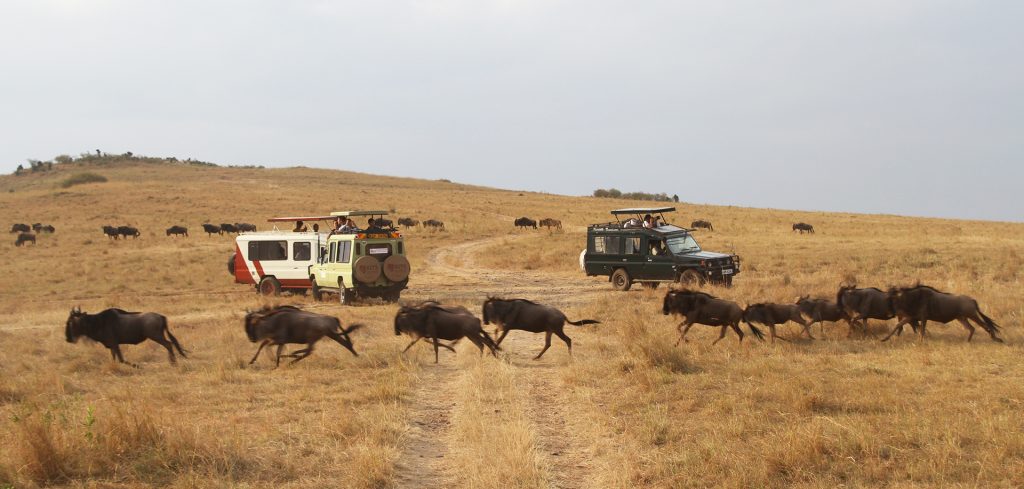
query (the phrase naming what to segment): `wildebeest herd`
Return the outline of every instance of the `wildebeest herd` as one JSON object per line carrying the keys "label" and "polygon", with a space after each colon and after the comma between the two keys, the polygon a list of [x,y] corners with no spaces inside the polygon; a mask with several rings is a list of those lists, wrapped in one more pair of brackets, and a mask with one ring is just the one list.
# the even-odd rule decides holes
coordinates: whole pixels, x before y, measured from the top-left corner
{"label": "wildebeest herd", "polygon": [[18,233],[14,246],[22,246],[28,243],[36,244],[37,234],[46,233],[55,233],[55,227],[51,225],[39,223],[35,223],[30,226],[23,223],[15,223],[11,228],[10,233]]}

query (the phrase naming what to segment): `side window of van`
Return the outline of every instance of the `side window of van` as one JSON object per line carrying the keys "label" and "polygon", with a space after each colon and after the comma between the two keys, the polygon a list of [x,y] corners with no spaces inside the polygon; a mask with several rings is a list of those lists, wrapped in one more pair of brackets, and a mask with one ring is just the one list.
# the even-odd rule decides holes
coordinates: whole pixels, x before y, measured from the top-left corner
{"label": "side window of van", "polygon": [[259,260],[266,261],[287,260],[287,241],[250,241],[248,247],[248,258],[250,261]]}
{"label": "side window of van", "polygon": [[311,242],[294,242],[293,245],[293,260],[298,261],[309,261],[311,258]]}
{"label": "side window of van", "polygon": [[337,243],[333,241],[330,245],[327,262],[336,262]]}
{"label": "side window of van", "polygon": [[340,243],[339,263],[349,263],[351,256],[351,250],[352,242],[346,242],[348,241]]}

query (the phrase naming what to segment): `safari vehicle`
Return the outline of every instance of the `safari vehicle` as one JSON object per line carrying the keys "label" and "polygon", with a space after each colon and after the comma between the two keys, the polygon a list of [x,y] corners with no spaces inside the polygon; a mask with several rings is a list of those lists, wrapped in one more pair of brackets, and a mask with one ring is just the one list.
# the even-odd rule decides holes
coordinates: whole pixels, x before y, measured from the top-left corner
{"label": "safari vehicle", "polygon": [[[234,277],[236,283],[253,285],[260,294],[267,295],[277,295],[284,291],[304,293],[312,287],[308,274],[308,267],[315,263],[320,244],[327,240],[327,234],[312,232],[279,231],[276,227],[270,231],[240,233],[236,238],[236,248],[228,263],[228,270]],[[278,222],[313,221],[321,218],[315,217],[283,217],[269,219],[268,222]]]}
{"label": "safari vehicle", "polygon": [[[359,298],[378,297],[390,302],[396,302],[407,285],[411,267],[405,255],[404,240],[400,233],[389,224],[386,228],[371,226],[332,232],[321,245],[319,259],[308,267],[307,277],[310,282],[314,299],[322,301],[324,292],[337,293],[341,304],[348,304]],[[368,218],[378,220],[388,213],[384,211],[342,211],[330,213],[332,219]]]}
{"label": "safari vehicle", "polygon": [[[655,208],[629,208],[610,211],[617,221],[588,225],[587,248],[581,253],[580,262],[587,276],[608,276],[614,289],[627,291],[635,281],[653,289],[661,283],[677,282],[689,285],[698,285],[708,282],[731,285],[734,276],[740,272],[740,258],[734,255],[703,251],[692,235],[693,230],[668,224],[663,213],[676,211],[671,207]],[[643,215],[659,216],[659,223],[653,228],[644,227]]]}

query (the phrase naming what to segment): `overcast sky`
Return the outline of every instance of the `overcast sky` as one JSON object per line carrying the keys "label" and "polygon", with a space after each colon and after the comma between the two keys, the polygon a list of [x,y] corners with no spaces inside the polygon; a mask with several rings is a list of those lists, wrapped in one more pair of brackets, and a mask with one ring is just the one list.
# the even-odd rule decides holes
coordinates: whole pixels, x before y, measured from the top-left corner
{"label": "overcast sky", "polygon": [[1022,221],[1024,208],[1024,1],[915,0],[797,1],[436,1],[276,1],[4,0],[0,4],[0,171],[10,172],[21,162],[95,150],[200,159],[224,164],[307,165],[568,194],[588,194],[599,186],[675,194],[690,202],[798,209],[853,211]]}

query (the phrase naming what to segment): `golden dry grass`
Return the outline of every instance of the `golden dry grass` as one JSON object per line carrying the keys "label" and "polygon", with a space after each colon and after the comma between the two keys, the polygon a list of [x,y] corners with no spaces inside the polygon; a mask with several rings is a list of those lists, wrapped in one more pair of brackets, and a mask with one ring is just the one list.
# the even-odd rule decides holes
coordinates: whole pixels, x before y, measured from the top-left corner
{"label": "golden dry grass", "polygon": [[[709,218],[717,230],[698,235],[705,248],[742,254],[745,269],[731,289],[711,288],[713,293],[741,302],[791,301],[800,294],[831,296],[842,280],[883,287],[920,280],[945,290],[971,294],[1004,327],[1005,346],[981,337],[966,345],[961,327],[932,325],[926,341],[906,335],[887,343],[845,338],[845,327],[827,325],[825,341],[766,344],[729,339],[709,347],[718,330],[696,326],[688,343],[675,348],[675,321],[660,314],[662,290],[615,293],[599,279],[583,277],[576,265],[587,223],[608,219],[607,209],[643,203],[504,191],[454,184],[301,168],[266,170],[118,163],[103,166],[63,167],[52,173],[0,178],[0,224],[43,221],[58,228],[33,247],[4,246],[0,278],[0,486],[381,487],[405,485],[401,472],[424,392],[450,399],[452,409],[433,436],[446,455],[432,466],[447,485],[469,487],[651,487],[1024,486],[1024,375],[1020,301],[1024,224],[681,205],[678,221]],[[370,326],[354,336],[359,358],[325,342],[303,363],[274,371],[267,357],[246,366],[254,349],[240,329],[244,310],[261,304],[248,287],[233,284],[224,267],[234,241],[201,233],[201,222],[255,222],[262,228],[270,215],[319,213],[344,208],[395,208],[397,215],[445,220],[447,232],[409,231],[406,243],[415,272],[406,297],[461,302],[475,311],[486,294],[523,295],[563,307],[571,318],[596,317],[603,325],[567,329],[575,341],[573,360],[557,340],[539,363],[528,360],[542,345],[542,336],[510,334],[501,359],[478,358],[473,348],[461,344],[457,357],[443,352],[440,360],[455,367],[439,376],[425,345],[400,356],[405,340],[394,338],[389,324],[395,307],[373,303],[344,309],[330,302],[308,307]],[[92,311],[110,306],[162,312],[191,355],[173,368],[155,343],[123,348],[139,370],[111,364],[106,350],[96,344],[66,344],[61,327],[73,305]],[[515,231],[513,217],[561,218],[565,231]],[[113,243],[99,232],[102,224],[132,224],[143,231],[141,239]],[[82,170],[104,175],[109,182],[60,189],[62,180]],[[813,222],[818,232],[810,237],[793,234],[788,227],[795,221]],[[162,231],[175,223],[190,227],[191,239],[166,238]],[[485,239],[483,245],[439,258],[438,252]],[[280,301],[308,304],[307,297],[282,297]],[[434,391],[417,389],[421,382],[437,383]],[[782,334],[795,337],[797,328],[781,327]]]}

